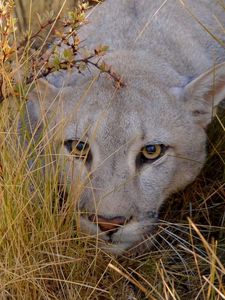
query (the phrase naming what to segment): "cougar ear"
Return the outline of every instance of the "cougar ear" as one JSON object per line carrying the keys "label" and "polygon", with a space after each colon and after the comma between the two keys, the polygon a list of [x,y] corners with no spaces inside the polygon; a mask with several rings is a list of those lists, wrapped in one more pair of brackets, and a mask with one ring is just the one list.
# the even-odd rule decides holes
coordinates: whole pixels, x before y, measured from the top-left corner
{"label": "cougar ear", "polygon": [[204,73],[195,79],[185,86],[183,95],[186,107],[192,113],[194,118],[198,124],[205,128],[211,122],[213,113],[213,107],[218,105],[221,101],[225,99],[225,63],[222,63],[215,66]]}
{"label": "cougar ear", "polygon": [[28,95],[28,100],[25,105],[25,109],[22,113],[19,124],[19,132],[23,131],[28,130],[29,134],[36,138],[39,134],[43,128],[48,112],[53,108],[54,104],[57,100],[60,94],[61,89],[57,88],[44,79],[39,79],[35,82],[35,86]]}
{"label": "cougar ear", "polygon": [[39,79],[35,82],[35,86],[34,89],[30,92],[28,96],[29,100],[33,101],[34,99],[37,101],[46,102],[44,103],[48,104],[48,102],[54,99],[59,93],[60,89],[51,84],[46,80],[42,78],[40,79]]}

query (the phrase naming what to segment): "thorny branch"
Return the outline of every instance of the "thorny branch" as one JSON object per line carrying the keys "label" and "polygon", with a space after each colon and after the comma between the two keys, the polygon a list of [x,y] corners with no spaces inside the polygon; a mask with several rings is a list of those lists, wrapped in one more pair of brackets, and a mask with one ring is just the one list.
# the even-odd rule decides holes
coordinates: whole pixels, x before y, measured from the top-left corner
{"label": "thorny branch", "polygon": [[[13,77],[13,66],[12,62],[15,61],[15,55],[19,56],[21,60],[25,57],[29,57],[29,64],[25,63],[26,69],[25,76],[21,70],[22,78],[21,83],[25,85],[32,83],[38,78],[45,77],[56,71],[74,68],[78,70],[78,73],[82,73],[91,65],[98,69],[100,73],[106,73],[113,79],[117,88],[124,86],[124,83],[119,75],[113,70],[111,66],[104,62],[103,57],[109,48],[104,45],[96,46],[93,50],[89,50],[82,46],[78,33],[79,28],[86,23],[85,14],[86,10],[90,7],[87,1],[82,1],[74,11],[68,13],[68,16],[63,18],[59,15],[55,17],[49,15],[46,21],[39,20],[39,28],[33,33],[28,33],[16,46],[15,35],[15,27],[16,21],[13,17],[14,2],[11,0],[5,0],[5,2],[0,2],[0,34],[1,38],[0,45],[1,49],[0,56],[0,67],[2,70],[1,74],[11,74],[11,82],[13,83],[14,91],[9,92],[4,89],[5,80],[4,75],[0,75],[0,102],[13,94],[18,95],[18,83]],[[52,28],[52,36],[55,40],[47,50],[43,48],[35,50],[30,47],[40,35],[48,28],[58,23],[60,29]]]}

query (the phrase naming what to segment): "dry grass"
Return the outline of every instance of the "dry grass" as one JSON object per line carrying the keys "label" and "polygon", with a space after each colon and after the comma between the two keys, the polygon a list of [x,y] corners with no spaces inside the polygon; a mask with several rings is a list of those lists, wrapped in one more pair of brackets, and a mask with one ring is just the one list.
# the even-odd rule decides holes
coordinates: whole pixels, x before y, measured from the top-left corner
{"label": "dry grass", "polygon": [[[76,227],[76,218],[78,217],[74,211],[74,202],[79,196],[80,190],[75,191],[62,206],[62,200],[58,192],[58,163],[53,165],[53,151],[45,134],[41,137],[47,141],[42,153],[31,139],[25,151],[19,148],[17,129],[24,101],[24,91],[21,86],[18,94],[2,102],[0,110],[0,156],[1,168],[0,191],[0,299],[44,300],[50,299],[126,299],[134,292],[136,299],[177,299],[216,300],[225,299],[225,133],[225,118],[224,109],[220,109],[208,131],[208,158],[204,169],[198,178],[182,192],[171,197],[161,209],[159,229],[155,234],[154,247],[151,251],[137,256],[112,257],[98,248],[94,237],[81,235]],[[7,66],[3,64],[0,71],[8,81],[7,89],[10,90],[11,76],[8,72]],[[35,161],[35,166],[30,170],[28,163],[32,157]],[[43,163],[48,177],[43,177]]]}

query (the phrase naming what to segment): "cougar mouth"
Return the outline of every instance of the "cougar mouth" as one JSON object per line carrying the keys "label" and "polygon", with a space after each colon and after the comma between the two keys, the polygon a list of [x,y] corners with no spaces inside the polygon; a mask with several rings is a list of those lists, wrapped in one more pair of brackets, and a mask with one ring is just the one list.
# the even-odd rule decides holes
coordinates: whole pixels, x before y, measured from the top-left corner
{"label": "cougar mouth", "polygon": [[80,216],[80,227],[82,232],[91,236],[96,236],[99,242],[99,247],[108,253],[119,255],[133,247],[138,244],[143,243],[146,235],[151,231],[155,224],[146,220],[141,222],[134,221],[134,222],[126,224],[120,228],[115,232],[105,231],[101,231],[97,224],[91,222],[85,217]]}

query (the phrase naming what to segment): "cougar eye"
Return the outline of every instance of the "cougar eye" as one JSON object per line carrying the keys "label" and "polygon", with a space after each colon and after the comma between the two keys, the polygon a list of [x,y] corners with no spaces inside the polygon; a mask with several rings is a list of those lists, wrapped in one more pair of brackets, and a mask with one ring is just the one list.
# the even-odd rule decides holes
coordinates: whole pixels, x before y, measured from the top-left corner
{"label": "cougar eye", "polygon": [[160,157],[163,153],[165,149],[165,147],[164,145],[156,144],[148,145],[147,145],[142,148],[141,151],[142,158],[146,160],[154,160]]}
{"label": "cougar eye", "polygon": [[78,140],[68,140],[64,142],[64,144],[67,149],[70,153],[72,155],[73,155],[78,158],[83,158],[87,157],[89,151],[89,147],[88,143]]}

